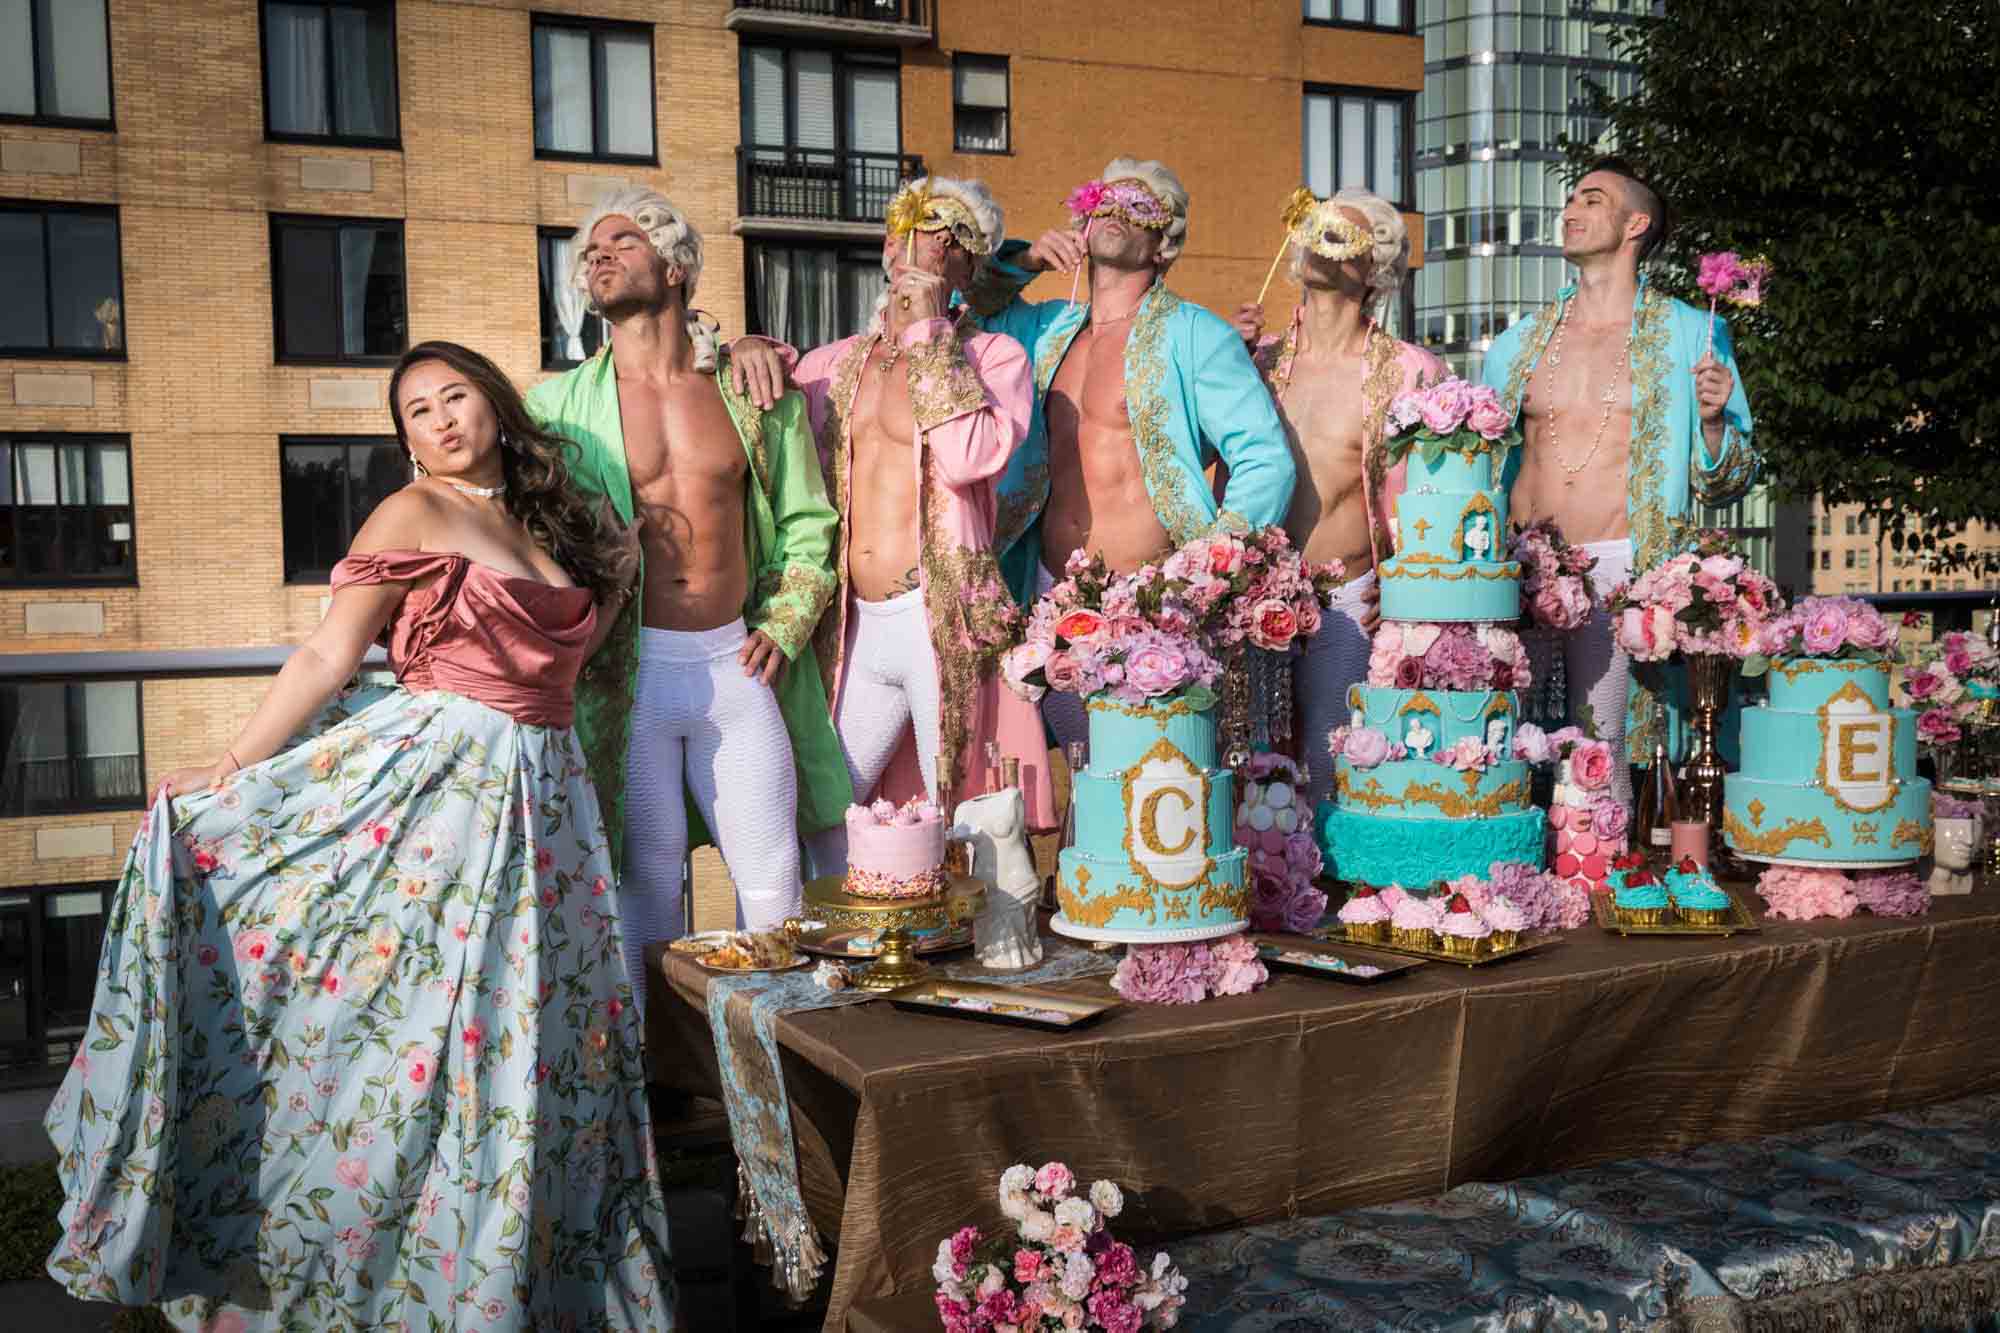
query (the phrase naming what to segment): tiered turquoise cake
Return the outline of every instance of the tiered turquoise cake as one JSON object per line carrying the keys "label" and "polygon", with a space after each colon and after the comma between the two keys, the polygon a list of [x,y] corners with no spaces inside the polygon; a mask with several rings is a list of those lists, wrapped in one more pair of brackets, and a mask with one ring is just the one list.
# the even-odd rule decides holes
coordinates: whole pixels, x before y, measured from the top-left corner
{"label": "tiered turquoise cake", "polygon": [[[1350,882],[1421,889],[1469,873],[1484,878],[1495,861],[1543,864],[1546,817],[1532,805],[1529,766],[1511,756],[1521,699],[1513,690],[1476,691],[1355,685],[1349,692],[1350,727],[1372,729],[1408,749],[1408,757],[1359,768],[1345,755],[1336,760],[1334,798],[1319,805],[1315,821],[1325,859],[1337,877]],[[1380,564],[1383,621],[1452,624],[1517,620],[1521,565],[1504,558],[1507,502],[1502,476],[1509,446],[1488,444],[1472,455],[1448,449],[1429,462],[1413,449],[1408,456],[1407,488],[1397,500],[1398,554]],[[1458,771],[1431,757],[1469,736],[1490,745],[1500,758],[1484,769]]]}
{"label": "tiered turquoise cake", "polygon": [[1398,554],[1380,563],[1381,613],[1384,619],[1425,622],[1513,622],[1519,615],[1520,564],[1505,559],[1507,500],[1502,478],[1507,450],[1493,448],[1469,456],[1448,449],[1432,464],[1413,451],[1409,456],[1408,486],[1396,502]]}
{"label": "tiered turquoise cake", "polygon": [[1916,713],[1889,707],[1889,665],[1880,662],[1799,658],[1775,661],[1770,668],[1769,703],[1741,712],[1741,770],[1726,777],[1723,822],[1726,843],[1745,858],[1787,864],[1864,868],[1910,862],[1929,852],[1932,844],[1931,785],[1916,774]]}
{"label": "tiered turquoise cake", "polygon": [[1075,938],[1141,943],[1196,941],[1237,933],[1247,925],[1246,851],[1233,846],[1234,801],[1233,774],[1217,765],[1216,723],[1212,710],[1197,710],[1179,699],[1129,706],[1101,695],[1088,700],[1090,764],[1073,778],[1075,845],[1060,851],[1056,891],[1060,908],[1051,928]]}

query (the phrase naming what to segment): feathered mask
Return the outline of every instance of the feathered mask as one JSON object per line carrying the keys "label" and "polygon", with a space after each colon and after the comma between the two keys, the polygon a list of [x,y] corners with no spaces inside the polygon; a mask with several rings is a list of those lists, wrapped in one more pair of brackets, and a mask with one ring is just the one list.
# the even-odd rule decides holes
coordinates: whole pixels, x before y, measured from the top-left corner
{"label": "feathered mask", "polygon": [[1148,230],[1163,231],[1171,225],[1174,216],[1171,207],[1144,182],[1136,178],[1122,178],[1112,182],[1093,180],[1076,187],[1066,199],[1065,206],[1071,214],[1073,226],[1084,227],[1092,217],[1117,217],[1132,225]]}
{"label": "feathered mask", "polygon": [[915,233],[945,231],[969,254],[984,257],[992,248],[971,209],[958,198],[934,191],[928,181],[905,183],[891,201],[885,214],[885,224],[890,233],[906,239],[906,260],[913,251]]}

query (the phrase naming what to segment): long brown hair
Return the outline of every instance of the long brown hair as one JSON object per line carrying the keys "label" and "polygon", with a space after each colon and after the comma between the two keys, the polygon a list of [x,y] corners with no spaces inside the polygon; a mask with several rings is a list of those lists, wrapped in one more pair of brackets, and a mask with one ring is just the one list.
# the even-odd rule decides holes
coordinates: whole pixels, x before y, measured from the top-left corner
{"label": "long brown hair", "polygon": [[589,588],[600,603],[628,589],[637,574],[637,552],[607,500],[593,500],[575,486],[564,458],[565,441],[540,426],[528,412],[523,397],[503,371],[484,355],[452,342],[433,339],[411,348],[400,359],[389,381],[388,394],[398,441],[409,447],[398,395],[401,380],[415,364],[436,359],[463,377],[490,403],[499,426],[506,508],[579,585]]}

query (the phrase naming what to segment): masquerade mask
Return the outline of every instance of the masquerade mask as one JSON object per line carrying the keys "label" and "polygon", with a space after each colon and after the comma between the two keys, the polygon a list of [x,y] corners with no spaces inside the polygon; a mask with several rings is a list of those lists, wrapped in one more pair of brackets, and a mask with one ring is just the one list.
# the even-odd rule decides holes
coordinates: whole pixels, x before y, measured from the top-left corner
{"label": "masquerade mask", "polygon": [[1332,200],[1320,201],[1304,188],[1294,191],[1283,214],[1283,220],[1292,241],[1329,260],[1342,261],[1366,254],[1372,248],[1373,240],[1368,231],[1348,218]]}
{"label": "masquerade mask", "polygon": [[1099,180],[1089,181],[1073,190],[1064,203],[1072,215],[1073,225],[1082,226],[1095,217],[1115,217],[1146,230],[1165,231],[1173,222],[1173,211],[1166,202],[1142,181],[1135,178],[1123,178],[1109,183]]}
{"label": "masquerade mask", "polygon": [[912,251],[916,232],[948,232],[952,240],[974,256],[988,256],[991,247],[970,208],[958,198],[933,192],[927,182],[905,184],[893,198],[886,212],[885,223],[891,234],[906,238]]}

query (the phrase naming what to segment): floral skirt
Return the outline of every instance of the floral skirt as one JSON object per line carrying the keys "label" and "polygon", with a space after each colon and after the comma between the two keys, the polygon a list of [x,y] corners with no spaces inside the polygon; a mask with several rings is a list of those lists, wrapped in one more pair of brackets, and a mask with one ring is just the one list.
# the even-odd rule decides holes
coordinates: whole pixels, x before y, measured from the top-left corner
{"label": "floral skirt", "polygon": [[89,1031],[47,1117],[68,1198],[49,1272],[78,1298],[162,1305],[179,1327],[210,1330],[672,1329],[675,1291],[647,1113],[640,1036],[625,969],[603,822],[572,731],[528,725],[456,694],[394,690],[338,708],[317,736],[232,777],[224,789],[155,803],[134,842],[108,923]]}

